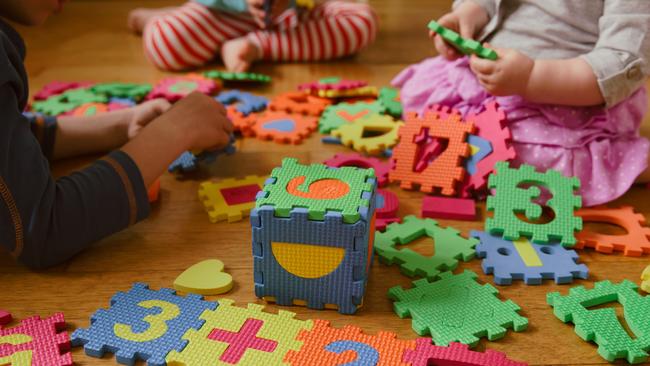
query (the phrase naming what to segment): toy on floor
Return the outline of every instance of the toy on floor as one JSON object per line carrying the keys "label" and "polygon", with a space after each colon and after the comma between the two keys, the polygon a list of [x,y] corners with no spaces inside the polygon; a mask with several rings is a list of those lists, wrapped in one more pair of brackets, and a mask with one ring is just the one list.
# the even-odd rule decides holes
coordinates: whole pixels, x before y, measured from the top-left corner
{"label": "toy on floor", "polygon": [[477,276],[474,272],[466,270],[462,273],[455,275],[450,272],[440,273],[440,280],[431,283],[426,279],[421,279],[413,282],[414,287],[406,290],[398,286],[390,289],[388,293],[389,298],[394,301],[394,309],[397,315],[402,318],[410,316],[413,320],[411,325],[418,335],[431,335],[435,344],[445,346],[452,342],[458,342],[475,347],[481,337],[486,337],[491,341],[504,337],[508,328],[512,328],[516,332],[526,330],[529,321],[524,317],[518,314],[520,307],[510,300],[502,301],[497,297],[498,291],[489,284],[481,285],[476,281]]}
{"label": "toy on floor", "polygon": [[273,111],[281,111],[318,117],[322,114],[325,109],[333,103],[330,99],[322,98],[300,92],[285,92],[274,97],[269,104],[269,109]]}
{"label": "toy on floor", "polygon": [[650,265],[644,269],[644,270],[641,276],[642,283],[641,284],[641,289],[646,292],[650,294]]}
{"label": "toy on floor", "polygon": [[1,309],[0,310],[0,326],[3,325],[10,323],[12,320],[13,319],[11,314],[8,312]]}
{"label": "toy on floor", "polygon": [[573,278],[587,279],[589,271],[585,264],[577,264],[578,256],[575,251],[566,249],[558,243],[540,244],[531,243],[525,237],[515,241],[506,240],[480,231],[472,231],[469,235],[481,241],[476,247],[477,257],[483,258],[482,269],[485,274],[494,274],[494,282],[498,285],[511,285],[513,280],[522,280],[528,285],[540,285],[544,279],[554,279],[556,284],[567,284],[573,282]]}
{"label": "toy on floor", "polygon": [[250,114],[247,116],[237,110],[237,106],[234,105],[226,106],[227,116],[233,124],[233,131],[240,134],[245,137],[254,137],[255,133],[253,132],[252,127],[255,123],[256,114]]}
{"label": "toy on floor", "polygon": [[373,157],[366,157],[357,153],[344,153],[340,154],[337,154],[324,162],[325,165],[337,168],[347,166],[357,167],[367,169],[374,169],[377,180],[378,187],[384,187],[388,182],[388,176],[391,166],[389,162],[385,162]]}
{"label": "toy on floor", "polygon": [[405,124],[401,121],[396,121],[388,115],[371,114],[354,121],[354,122],[342,125],[331,132],[332,136],[340,139],[343,145],[352,147],[356,151],[362,152],[373,155],[381,154],[387,149],[394,147],[399,142],[398,131]]}
{"label": "toy on floor", "polygon": [[243,72],[230,72],[215,70],[210,70],[203,73],[203,77],[204,76],[211,79],[217,79],[221,80],[225,82],[242,82],[265,83],[269,83],[273,80],[270,76],[262,74],[257,73]]}
{"label": "toy on floor", "polygon": [[587,247],[594,248],[596,251],[609,254],[615,251],[622,251],[625,256],[640,256],[644,254],[650,254],[650,228],[644,226],[646,221],[644,215],[639,213],[635,213],[633,207],[629,206],[625,206],[617,208],[609,208],[605,206],[590,208],[584,208],[576,211],[576,215],[582,218],[583,222],[596,222],[613,224],[625,229],[626,233],[621,235],[608,235],[584,230],[576,234],[577,240],[575,248],[580,249]]}
{"label": "toy on floor", "polygon": [[327,134],[343,125],[350,123],[358,119],[374,114],[381,114],[384,110],[383,106],[378,102],[366,103],[355,103],[351,104],[347,103],[340,103],[326,108],[319,121],[319,132],[323,134]]}
{"label": "toy on floor", "polygon": [[209,95],[219,91],[220,85],[213,80],[194,73],[190,73],[183,76],[169,77],[163,79],[157,83],[151,92],[147,95],[146,99],[149,100],[159,98],[164,98],[171,102],[175,102],[179,100],[193,92],[198,92]]}
{"label": "toy on floor", "polygon": [[[413,189],[419,185],[421,192],[430,193],[439,188],[443,195],[454,195],[457,191],[458,186],[463,180],[466,173],[461,161],[469,156],[470,152],[467,136],[475,131],[472,123],[461,121],[461,116],[457,113],[444,114],[435,112],[429,112],[420,117],[414,113],[406,113],[406,123],[399,131],[400,141],[393,150],[393,157],[395,165],[389,176],[392,182],[400,182],[400,187],[404,189]],[[447,148],[440,152],[435,159],[427,164],[422,170],[416,171],[414,168],[419,157],[419,152],[426,146],[415,142],[416,138],[423,135],[428,138],[447,142]]]}
{"label": "toy on floor", "polygon": [[100,83],[92,86],[90,90],[97,94],[102,94],[112,98],[127,98],[136,101],[140,101],[152,91],[153,87],[149,84],[125,83]]}
{"label": "toy on floor", "polygon": [[346,326],[340,329],[331,327],[328,321],[314,319],[312,328],[301,331],[296,339],[303,342],[301,349],[289,351],[284,360],[290,366],[311,366],[315,365],[324,366],[349,365],[407,366],[406,361],[402,361],[402,356],[405,351],[414,349],[416,343],[411,340],[399,340],[394,333],[381,331],[374,335],[365,335],[360,328],[353,326]]}
{"label": "toy on floor", "polygon": [[184,342],[189,344],[183,349],[170,352],[166,359],[168,366],[221,365],[235,364],[244,365],[283,365],[282,360],[288,352],[300,349],[302,343],[295,339],[301,331],[311,328],[311,321],[302,321],[294,318],[295,314],[281,309],[275,314],[263,312],[263,305],[249,304],[247,308],[236,307],[233,300],[221,299],[217,308],[203,312],[200,317],[204,325],[199,329],[190,330],[183,335]]}
{"label": "toy on floor", "polygon": [[94,93],[88,89],[78,88],[80,89],[72,89],[56,95],[51,96],[45,100],[33,102],[32,109],[36,112],[52,116],[57,116],[67,112],[69,112],[82,105],[89,103],[107,103],[109,98],[104,95],[99,95]]}
{"label": "toy on floor", "polygon": [[512,366],[528,366],[528,363],[519,362],[508,359],[505,354],[491,350],[480,352],[471,351],[467,345],[460,343],[451,343],[446,347],[438,346],[431,344],[431,338],[418,338],[416,341],[416,346],[415,350],[406,350],[404,354],[403,361],[412,366]]}
{"label": "toy on floor", "polygon": [[[494,235],[502,235],[505,239],[512,240],[518,239],[522,236],[529,238],[535,243],[548,243],[552,241],[558,241],[568,248],[576,244],[575,232],[582,230],[582,218],[575,215],[575,211],[581,207],[582,201],[577,192],[580,186],[580,180],[575,177],[569,178],[554,170],[549,170],[544,173],[537,172],[533,166],[523,164],[519,169],[512,169],[507,162],[498,162],[496,166],[496,172],[489,177],[488,188],[493,190],[493,195],[488,197],[486,205],[489,212],[493,212],[493,217],[486,218],[485,227],[487,232]],[[543,212],[541,205],[535,202],[540,196],[542,192],[539,186],[545,186],[553,196],[546,202],[546,206],[552,209],[554,213],[554,219],[550,222],[543,224],[522,221],[516,216],[516,212],[523,212],[528,220],[539,220]]]}
{"label": "toy on floor", "polygon": [[54,81],[45,85],[37,92],[33,96],[34,100],[39,101],[46,100],[52,96],[61,94],[69,90],[73,89],[84,88],[88,88],[94,84],[91,82],[66,82]]}
{"label": "toy on floor", "polygon": [[259,112],[265,110],[269,102],[267,98],[238,90],[229,90],[219,94],[215,99],[226,106],[233,104],[235,105],[236,110],[246,116],[254,112]]}
{"label": "toy on floor", "polygon": [[203,152],[197,155],[189,151],[182,153],[180,157],[170,164],[167,170],[171,173],[187,173],[197,170],[200,163],[204,163],[208,164],[214,162],[218,156],[222,154],[231,155],[236,152],[235,141],[234,135],[232,135],[228,146],[221,150]]}
{"label": "toy on floor", "polygon": [[159,200],[161,183],[160,178],[159,178],[154,181],[154,182],[148,189],[148,199],[150,203],[154,203],[158,201]]}
{"label": "toy on floor", "polygon": [[422,217],[455,220],[464,220],[471,221],[477,219],[476,205],[473,199],[454,198],[430,196],[426,196],[423,198],[421,214]]}
{"label": "toy on floor", "polygon": [[402,222],[401,221],[397,214],[399,207],[399,201],[397,197],[393,192],[387,190],[377,189],[376,216],[375,227],[377,231],[383,232],[389,224]]}
{"label": "toy on floor", "polygon": [[388,87],[380,88],[378,99],[382,106],[383,106],[387,113],[396,118],[402,118],[403,111],[403,107],[400,98],[400,94],[399,90],[392,88]]}
{"label": "toy on floor", "polygon": [[252,176],[248,176],[243,179],[227,179],[217,182],[210,181],[201,183],[198,192],[199,199],[202,203],[209,216],[210,221],[214,223],[226,220],[232,223],[240,220],[249,215],[250,211],[255,207],[255,201],[257,193],[261,191],[267,177]]}
{"label": "toy on floor", "polygon": [[[633,364],[641,363],[647,360],[650,347],[650,298],[641,296],[637,291],[637,285],[630,281],[625,280],[617,284],[613,284],[609,281],[596,282],[593,289],[586,289],[582,286],[571,288],[568,295],[563,296],[556,292],[547,294],[547,303],[552,306],[555,316],[563,322],[574,322],[575,330],[579,337],[586,341],[592,341],[598,344],[598,354],[611,363],[617,359],[623,358]],[[619,321],[615,309],[610,307],[594,309],[589,308],[609,303],[619,301],[623,308],[624,319],[635,338],[631,337]]]}
{"label": "toy on floor", "polygon": [[176,278],[173,284],[174,290],[202,295],[217,295],[226,293],[232,289],[233,285],[233,280],[232,276],[224,271],[224,266],[223,262],[217,259],[211,259],[198,262],[187,269]]}
{"label": "toy on floor", "polygon": [[262,192],[258,196],[255,209],[251,213],[255,292],[257,296],[281,305],[304,304],[313,309],[337,308],[340,313],[353,314],[362,303],[372,257],[372,247],[374,240],[374,226],[376,181],[372,170],[353,167],[331,168],[321,164],[301,165],[295,159],[285,158],[281,167],[274,169]]}
{"label": "toy on floor", "polygon": [[317,91],[315,95],[320,97],[333,99],[338,98],[346,98],[369,97],[376,97],[378,94],[378,89],[373,86],[364,86],[358,88],[339,90],[336,89],[322,90]]}
{"label": "toy on floor", "polygon": [[[3,321],[0,321],[0,365],[27,366],[32,365],[63,366],[73,366],[73,360],[70,351],[70,340],[66,328],[65,319],[63,313],[57,313],[50,317],[43,319],[38,316],[31,317],[23,320],[19,325],[9,328],[2,328]],[[5,315],[0,314],[0,318],[7,322],[11,320],[10,314],[5,313]]]}
{"label": "toy on floor", "polygon": [[356,89],[367,86],[369,84],[365,81],[359,80],[349,80],[343,79],[339,77],[326,77],[314,82],[305,83],[298,86],[298,90],[312,94],[317,94],[321,91],[335,90],[339,91]]}
{"label": "toy on floor", "polygon": [[131,365],[137,360],[145,360],[149,366],[164,366],[166,355],[173,350],[182,351],[189,343],[181,338],[190,329],[198,330],[206,322],[199,317],[207,310],[215,310],[217,303],[204,301],[202,296],[190,294],[185,297],[177,296],[174,290],[166,288],[157,291],[151,290],[144,283],[137,283],[127,292],[118,292],[111,300],[111,307],[106,310],[100,309],[91,318],[90,328],[76,330],[72,336],[72,346],[83,346],[87,355],[100,358],[107,352],[114,353],[118,363]]}
{"label": "toy on floor", "polygon": [[483,47],[480,42],[470,39],[463,38],[456,32],[441,25],[437,21],[432,21],[428,24],[428,28],[442,37],[445,41],[456,49],[461,53],[465,55],[475,55],[481,58],[492,60],[497,60],[499,55],[492,49]]}
{"label": "toy on floor", "polygon": [[291,114],[284,112],[266,112],[255,116],[255,121],[251,128],[259,140],[272,140],[278,143],[287,144],[299,144],[316,130],[318,122],[316,117],[307,116],[295,114]]}
{"label": "toy on floor", "polygon": [[[375,241],[375,250],[381,262],[389,265],[396,264],[400,266],[401,272],[410,277],[422,276],[431,281],[437,278],[441,272],[453,270],[457,267],[460,260],[467,262],[475,257],[475,248],[479,240],[473,238],[467,239],[463,238],[458,231],[450,227],[441,228],[435,220],[427,219],[420,219],[413,216],[406,216],[401,224],[396,223],[388,225],[385,232],[376,234]],[[431,257],[426,257],[408,248],[397,248],[406,245],[417,239],[425,236],[433,239],[434,253]]]}

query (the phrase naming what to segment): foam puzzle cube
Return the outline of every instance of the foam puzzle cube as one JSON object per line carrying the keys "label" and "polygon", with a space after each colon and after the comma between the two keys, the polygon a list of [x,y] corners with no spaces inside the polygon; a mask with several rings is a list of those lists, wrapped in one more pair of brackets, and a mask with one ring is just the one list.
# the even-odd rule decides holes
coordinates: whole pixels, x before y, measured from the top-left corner
{"label": "foam puzzle cube", "polygon": [[373,170],[354,167],[333,168],[318,164],[308,166],[299,164],[296,159],[283,159],[282,166],[273,170],[262,191],[257,196],[256,205],[251,214],[255,291],[256,295],[268,301],[274,301],[280,305],[305,305],[313,309],[334,308],[344,314],[353,314],[362,303],[372,256],[374,235],[376,180]]}

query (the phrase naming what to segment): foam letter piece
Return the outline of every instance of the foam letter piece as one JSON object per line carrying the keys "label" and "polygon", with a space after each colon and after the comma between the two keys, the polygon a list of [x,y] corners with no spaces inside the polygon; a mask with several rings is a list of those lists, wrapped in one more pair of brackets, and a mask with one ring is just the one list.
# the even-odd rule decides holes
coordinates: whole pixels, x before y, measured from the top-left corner
{"label": "foam letter piece", "polygon": [[475,201],[471,199],[454,198],[450,198],[430,196],[425,196],[422,205],[422,217],[455,220],[475,220],[477,216]]}

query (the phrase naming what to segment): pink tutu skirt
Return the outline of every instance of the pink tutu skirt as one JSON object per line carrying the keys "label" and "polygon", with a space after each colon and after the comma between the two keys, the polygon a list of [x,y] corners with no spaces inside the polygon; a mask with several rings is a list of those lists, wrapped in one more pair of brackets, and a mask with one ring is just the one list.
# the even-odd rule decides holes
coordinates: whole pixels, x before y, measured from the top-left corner
{"label": "pink tutu skirt", "polygon": [[639,128],[647,108],[646,88],[640,89],[624,101],[608,109],[601,107],[571,107],[530,103],[518,96],[496,97],[489,94],[483,89],[470,69],[467,57],[451,62],[438,56],[410,66],[401,72],[393,81],[393,85],[401,89],[401,97],[405,111],[415,111],[420,113],[431,105],[438,104],[458,109],[463,115],[480,112],[486,102],[496,101],[505,112],[513,138],[513,146],[518,154],[513,166],[524,163],[534,165],[541,171],[554,168],[567,176],[577,176],[581,181],[581,193],[585,207],[609,202],[623,195],[647,167],[650,142],[639,135]]}

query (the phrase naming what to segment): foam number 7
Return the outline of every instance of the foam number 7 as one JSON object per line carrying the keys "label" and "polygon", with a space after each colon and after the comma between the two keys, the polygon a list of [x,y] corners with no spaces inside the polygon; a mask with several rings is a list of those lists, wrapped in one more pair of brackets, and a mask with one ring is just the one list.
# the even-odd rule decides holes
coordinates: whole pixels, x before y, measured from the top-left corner
{"label": "foam number 7", "polygon": [[357,355],[356,359],[348,363],[339,365],[340,366],[375,366],[379,362],[380,356],[378,351],[374,348],[364,343],[346,340],[340,340],[329,344],[324,348],[328,351],[338,354],[348,351],[354,351]]}
{"label": "foam number 7", "polygon": [[138,303],[138,306],[148,309],[157,308],[161,309],[160,313],[148,315],[142,320],[150,325],[145,331],[139,333],[135,333],[132,326],[124,324],[115,324],[113,330],[116,336],[130,341],[141,342],[148,342],[161,337],[166,334],[168,329],[167,322],[176,318],[180,315],[180,310],[178,306],[169,302],[158,300],[148,300]]}
{"label": "foam number 7", "polygon": [[3,357],[2,355],[6,353],[5,345],[15,346],[27,344],[33,340],[30,336],[22,334],[14,334],[0,337],[0,366],[5,366],[9,365],[14,366],[30,366],[32,363],[32,350],[25,350],[13,353]]}

